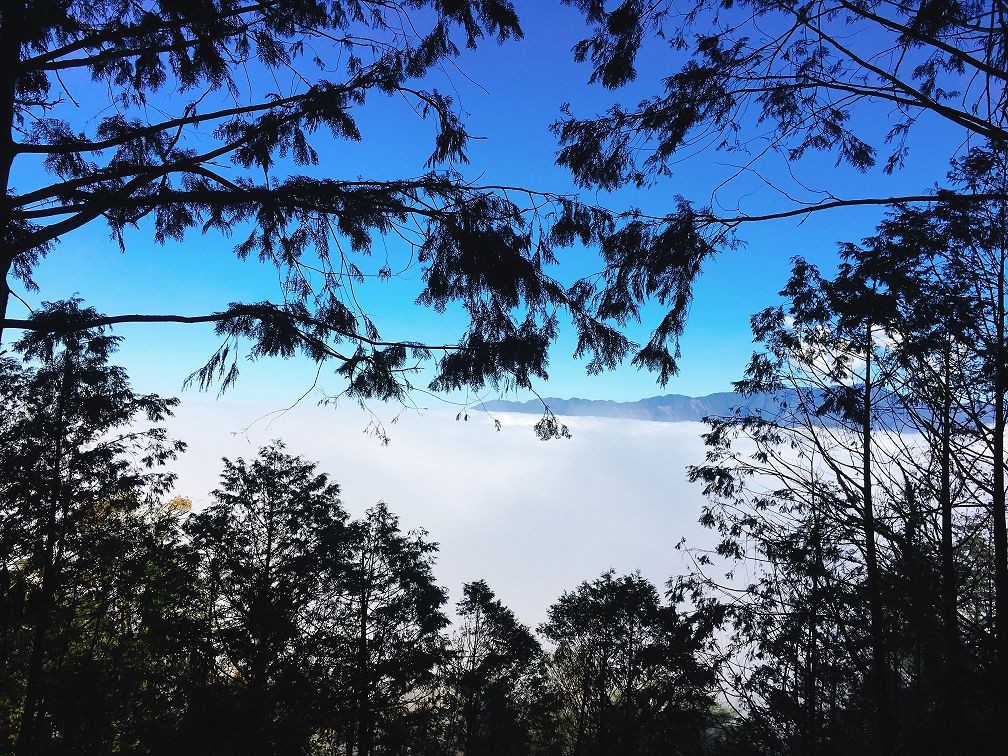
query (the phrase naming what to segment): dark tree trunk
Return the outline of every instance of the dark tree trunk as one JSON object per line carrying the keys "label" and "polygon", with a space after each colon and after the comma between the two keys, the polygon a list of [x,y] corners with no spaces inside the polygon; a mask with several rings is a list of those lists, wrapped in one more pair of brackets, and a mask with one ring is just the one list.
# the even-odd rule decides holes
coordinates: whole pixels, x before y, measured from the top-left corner
{"label": "dark tree trunk", "polygon": [[[368,640],[368,627],[370,596],[369,586],[363,586],[360,597],[361,604],[358,620],[357,679],[356,702],[356,725],[354,735],[357,756],[370,756],[373,737],[373,719],[369,691],[370,650]],[[365,558],[362,554],[361,568],[365,568]],[[369,572],[364,570],[364,575]]]}
{"label": "dark tree trunk", "polygon": [[11,170],[15,153],[13,136],[15,87],[20,65],[21,34],[25,24],[24,16],[25,6],[23,0],[5,0],[0,5],[0,191],[0,281],[0,344],[3,336],[3,320],[6,316],[10,297],[9,276],[15,253],[12,217],[8,196]]}
{"label": "dark tree trunk", "polygon": [[887,756],[895,751],[895,725],[888,692],[887,656],[886,652],[881,580],[876,547],[876,529],[874,516],[872,472],[872,337],[872,327],[870,321],[866,326],[865,370],[862,412],[863,473],[862,484],[863,508],[862,515],[865,544],[866,573],[870,620],[872,686],[874,701],[875,736],[880,753]]}
{"label": "dark tree trunk", "polygon": [[949,719],[955,717],[957,695],[954,690],[959,680],[959,629],[957,595],[957,585],[952,527],[951,458],[952,403],[950,381],[949,354],[946,349],[944,357],[943,397],[941,423],[940,454],[941,473],[940,477],[941,537],[940,553],[942,585],[942,614],[945,649],[945,690]]}
{"label": "dark tree trunk", "polygon": [[577,729],[573,753],[578,756],[584,752],[584,742],[586,731],[587,707],[588,696],[590,695],[589,686],[586,679],[582,686],[582,694],[579,714],[577,720]]}
{"label": "dark tree trunk", "polygon": [[818,620],[820,596],[819,581],[822,558],[820,527],[816,498],[813,490],[812,497],[812,531],[811,536],[813,552],[812,579],[809,601],[810,614],[808,639],[806,653],[806,679],[804,692],[806,713],[806,738],[805,751],[808,756],[818,755],[819,727],[819,704],[817,695],[819,666],[818,661],[819,631]]}
{"label": "dark tree trunk", "polygon": [[466,695],[465,701],[463,705],[464,731],[464,735],[463,752],[464,756],[473,756],[474,752],[473,744],[474,740],[475,722],[475,704],[473,700],[473,694],[470,690]]}
{"label": "dark tree trunk", "polygon": [[[52,604],[54,572],[50,564],[47,564],[42,577],[37,605],[32,611],[34,626],[32,634],[32,644],[26,676],[25,693],[14,750],[15,756],[30,756],[38,752],[37,722],[41,693],[41,682],[43,661],[52,623]],[[51,554],[48,542],[46,554]]]}
{"label": "dark tree trunk", "polygon": [[996,341],[994,375],[994,391],[995,415],[993,439],[993,485],[992,508],[993,525],[996,647],[999,677],[1002,681],[1008,673],[1008,533],[1006,529],[1006,510],[1004,453],[1006,374],[1005,365],[1005,266],[1004,251],[1002,248],[997,272],[996,331]]}

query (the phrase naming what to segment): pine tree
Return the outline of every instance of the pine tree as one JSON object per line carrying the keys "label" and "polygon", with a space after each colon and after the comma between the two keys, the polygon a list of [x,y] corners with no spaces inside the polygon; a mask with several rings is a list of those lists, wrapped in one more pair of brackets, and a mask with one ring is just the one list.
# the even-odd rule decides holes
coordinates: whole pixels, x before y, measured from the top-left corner
{"label": "pine tree", "polygon": [[[137,558],[145,560],[162,547],[142,544],[155,523],[144,519],[142,511],[155,505],[171,484],[172,476],[158,469],[184,447],[155,425],[168,417],[178,400],[134,393],[123,370],[109,362],[120,340],[100,330],[75,329],[59,338],[30,333],[14,345],[22,360],[7,357],[0,363],[3,418],[0,427],[0,541],[3,559],[4,643],[4,740],[15,754],[36,754],[52,747],[105,749],[119,734],[106,728],[123,725],[115,720],[126,703],[119,697],[129,689],[96,680],[89,701],[96,702],[109,695],[109,722],[89,722],[78,708],[88,702],[71,694],[78,661],[98,675],[119,674],[125,670],[105,667],[101,650],[94,659],[67,651],[86,641],[77,635],[81,625],[87,625],[93,650],[116,644],[119,653],[130,653],[128,635],[141,630],[134,616],[127,575],[112,583],[106,570],[121,570]],[[91,323],[98,315],[72,301],[50,306],[49,312],[72,323]],[[117,610],[123,612],[120,625],[108,614]]]}
{"label": "pine tree", "polygon": [[[0,326],[49,333],[120,323],[212,323],[223,343],[191,380],[227,389],[239,375],[239,357],[303,356],[334,367],[352,398],[404,399],[412,387],[408,378],[421,365],[435,361],[432,389],[527,387],[546,374],[547,347],[555,338],[559,314],[568,313],[579,334],[578,354],[587,356],[594,371],[614,364],[629,352],[630,341],[597,317],[591,301],[547,273],[557,248],[595,240],[612,228],[613,217],[564,196],[475,183],[463,176],[468,135],[451,98],[430,87],[430,73],[488,39],[501,43],[522,37],[519,21],[509,0],[411,0],[406,4],[366,0],[255,0],[249,4],[227,0],[13,0],[3,3],[0,20]],[[149,312],[114,314],[72,323],[59,317],[19,319],[9,315],[13,283],[34,290],[34,270],[60,240],[93,223],[105,223],[125,252],[125,231],[136,226],[158,243],[181,242],[189,233],[235,234],[237,259],[255,258],[277,269],[282,289],[270,301],[231,302],[210,313],[179,313],[169,294]],[[393,178],[338,176],[341,150],[356,142],[381,150],[356,121],[354,113],[378,97],[402,97],[418,117],[435,121],[426,173]],[[456,339],[434,343],[419,332],[382,336],[380,311],[363,310],[356,290],[407,268],[418,272],[417,304],[440,312],[457,307],[468,316]],[[391,251],[387,262],[372,264],[367,255],[380,239]]]}

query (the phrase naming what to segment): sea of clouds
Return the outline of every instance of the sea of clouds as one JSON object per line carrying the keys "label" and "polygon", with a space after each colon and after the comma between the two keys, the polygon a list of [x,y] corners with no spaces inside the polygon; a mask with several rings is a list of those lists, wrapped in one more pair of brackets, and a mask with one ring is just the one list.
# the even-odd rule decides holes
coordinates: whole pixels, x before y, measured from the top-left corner
{"label": "sea of clouds", "polygon": [[176,492],[191,498],[197,508],[206,504],[217,481],[223,456],[252,458],[261,446],[279,437],[291,452],[315,461],[341,485],[343,503],[353,515],[383,499],[400,517],[404,529],[424,528],[440,548],[435,574],[455,602],[465,581],[484,579],[523,621],[533,626],[545,618],[547,608],[564,591],[611,568],[622,574],[637,570],[661,588],[669,577],[689,570],[688,556],[674,547],[684,536],[695,547],[712,542],[712,535],[697,524],[703,499],[698,486],[687,482],[686,466],[703,461],[702,423],[669,423],[584,417],[564,418],[572,433],[571,440],[539,441],[532,430],[535,415],[494,414],[502,428],[498,432],[490,416],[478,412],[461,421],[454,412],[430,411],[405,413],[393,424],[391,411],[380,411],[390,443],[383,445],[368,430],[373,417],[354,406],[337,408],[301,404],[287,412],[268,414],[277,407],[259,403],[184,401],[168,428],[189,447],[174,467],[179,475]]}

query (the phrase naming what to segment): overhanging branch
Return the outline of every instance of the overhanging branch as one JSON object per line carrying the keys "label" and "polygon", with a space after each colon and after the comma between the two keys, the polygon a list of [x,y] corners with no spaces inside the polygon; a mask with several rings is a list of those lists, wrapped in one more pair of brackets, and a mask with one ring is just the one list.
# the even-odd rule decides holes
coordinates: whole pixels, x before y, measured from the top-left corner
{"label": "overhanging branch", "polygon": [[[708,212],[696,211],[697,225],[708,226],[718,225],[732,227],[748,223],[785,219],[838,208],[862,206],[894,206],[908,204],[942,203],[952,205],[957,204],[961,205],[994,201],[1008,201],[1008,192],[961,193],[944,190],[936,194],[926,194],[844,199],[834,199],[825,202],[805,204],[795,208],[769,213],[751,215],[719,216]],[[654,215],[633,211],[614,216],[619,219],[632,219],[657,222],[670,222],[676,216],[668,215]]]}
{"label": "overhanging branch", "polygon": [[445,352],[452,351],[464,351],[464,347],[457,344],[431,345],[406,341],[385,341],[369,338],[361,334],[340,329],[317,319],[291,315],[283,310],[263,305],[240,305],[225,311],[199,315],[159,314],[143,314],[139,313],[101,316],[84,320],[69,320],[47,317],[23,319],[7,318],[0,321],[3,330],[10,328],[35,332],[59,334],[68,334],[120,324],[141,323],[172,323],[185,324],[218,323],[240,317],[255,317],[261,320],[284,320],[290,323],[320,328],[347,339],[378,348],[403,347]]}

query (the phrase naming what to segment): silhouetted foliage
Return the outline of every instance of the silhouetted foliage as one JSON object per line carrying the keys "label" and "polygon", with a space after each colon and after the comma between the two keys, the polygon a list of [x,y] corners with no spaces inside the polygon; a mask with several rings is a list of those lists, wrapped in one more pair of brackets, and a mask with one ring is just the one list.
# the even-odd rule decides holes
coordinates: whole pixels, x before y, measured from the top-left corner
{"label": "silhouetted foliage", "polygon": [[[2,665],[3,749],[19,754],[129,753],[381,755],[550,756],[613,752],[645,754],[697,753],[711,745],[713,667],[703,658],[713,627],[660,602],[656,589],[638,575],[618,579],[611,573],[560,598],[541,633],[555,648],[549,652],[481,580],[464,585],[454,629],[443,612],[446,596],[431,572],[437,548],[423,532],[402,533],[396,516],[382,502],[355,519],[348,515],[331,478],[275,441],[253,458],[226,460],[212,502],[195,512],[186,498],[165,499],[173,477],[162,469],[182,447],[155,425],[167,417],[176,401],[133,394],[122,370],[108,363],[118,341],[99,330],[75,329],[57,339],[31,334],[16,344],[24,360],[3,360],[2,469]],[[61,317],[93,322],[97,315],[74,302],[55,305]],[[576,707],[583,688],[587,709]]]}
{"label": "silhouetted foliage", "polygon": [[[480,580],[464,585],[453,629],[444,612],[447,593],[433,578],[436,547],[423,531],[406,533],[383,502],[352,519],[328,476],[275,441],[251,460],[227,460],[210,505],[193,513],[184,499],[166,500],[173,477],[163,469],[183,447],[158,428],[176,401],[134,394],[123,371],[109,363],[118,341],[100,330],[74,329],[59,338],[30,333],[1,364],[0,505],[3,748],[18,754],[135,753],[574,756],[692,754],[863,754],[981,752],[998,738],[1003,687],[1003,475],[1005,274],[1004,207],[994,202],[982,214],[947,205],[895,209],[870,238],[841,245],[842,263],[831,277],[797,257],[780,305],[753,316],[753,331],[761,345],[736,390],[769,398],[754,412],[709,419],[706,460],[689,471],[710,498],[700,521],[719,535],[713,553],[694,551],[695,573],[669,582],[666,599],[642,576],[607,573],[559,597],[535,636]],[[949,180],[960,186],[1004,182],[999,153],[978,149],[954,164]],[[97,316],[74,301],[50,306],[61,318],[93,323]]]}
{"label": "silhouetted foliage", "polygon": [[[338,497],[338,486],[314,470],[314,465],[287,454],[280,443],[262,449],[255,461],[225,460],[219,489],[214,492],[214,504],[189,519],[186,528],[199,561],[203,595],[201,603],[207,641],[202,651],[209,663],[204,696],[222,695],[226,698],[207,709],[194,708],[193,716],[202,718],[193,745],[206,752],[281,754],[305,752],[314,734],[328,720],[330,708],[348,679],[331,673],[343,658],[331,658],[339,636],[327,618],[325,586],[344,577],[349,548],[347,516]],[[222,687],[217,675],[226,669],[230,685]]]}
{"label": "silhouetted foliage", "polygon": [[[776,411],[709,419],[707,462],[690,470],[711,500],[701,521],[721,536],[715,554],[697,557],[704,570],[725,559],[732,577],[758,564],[751,582],[730,591],[726,606],[734,625],[728,653],[735,671],[729,678],[746,714],[736,733],[741,753],[755,741],[758,752],[800,754],[831,751],[874,753],[974,751],[994,742],[1001,726],[995,712],[1003,699],[1004,467],[1004,201],[967,206],[939,203],[923,208],[897,208],[863,244],[841,244],[843,261],[836,275],[828,278],[804,259],[796,258],[783,305],[753,316],[753,331],[762,346],[736,388],[742,393],[768,392],[780,398]],[[1004,185],[999,151],[975,150],[954,165],[949,179],[957,191]],[[698,575],[714,602],[719,582]]]}
{"label": "silhouetted foliage", "polygon": [[[573,48],[574,59],[591,64],[590,83],[616,90],[640,78],[654,93],[588,117],[573,114],[569,105],[553,129],[561,144],[558,161],[584,187],[612,190],[628,185],[642,187],[673,177],[678,163],[692,159],[707,161],[719,150],[736,169],[707,199],[676,196],[668,210],[639,215],[600,242],[608,264],[603,288],[604,310],[619,317],[636,317],[644,300],[656,296],[669,306],[638,363],[674,373],[676,354],[662,350],[661,345],[676,342],[685,324],[695,277],[715,253],[734,244],[740,226],[850,206],[887,205],[897,202],[932,202],[977,207],[976,203],[1005,196],[1002,188],[989,185],[978,193],[964,187],[899,197],[885,190],[870,196],[843,196],[819,174],[822,159],[804,176],[798,161],[818,154],[860,172],[894,173],[912,160],[913,138],[919,125],[947,127],[948,158],[962,145],[988,145],[1001,154],[1008,140],[1005,119],[1008,54],[1004,34],[1004,9],[999,0],[912,2],[717,0],[655,0],[564,0],[582,12],[592,31]],[[770,189],[773,205],[743,205],[760,188]],[[638,58],[648,60],[648,70],[637,69]]]}
{"label": "silhouetted foliage", "polygon": [[363,756],[373,753],[422,752],[429,747],[433,726],[431,712],[436,666],[445,658],[446,644],[442,631],[449,622],[441,610],[446,598],[445,591],[434,583],[432,567],[436,546],[421,532],[401,533],[397,517],[381,502],[354,524],[348,571],[340,595],[332,597],[341,610],[342,629],[350,655],[347,748]]}
{"label": "silhouetted foliage", "polygon": [[[127,745],[168,725],[162,723],[181,702],[166,659],[153,652],[177,633],[176,616],[189,593],[178,571],[181,547],[175,514],[158,504],[173,477],[156,469],[183,448],[157,427],[144,427],[167,418],[177,401],[133,393],[123,370],[109,363],[119,339],[100,331],[76,331],[58,338],[30,333],[13,346],[21,357],[0,360],[0,471],[0,542],[2,557],[3,641],[0,742],[17,754],[100,752]],[[69,301],[49,310],[71,321],[90,320],[95,314]]]}
{"label": "silhouetted foliage", "polygon": [[[594,28],[573,54],[593,66],[592,81],[616,89],[637,77],[635,61],[652,36],[682,56],[651,98],[585,120],[567,112],[555,126],[560,161],[584,188],[644,187],[671,175],[674,161],[700,143],[743,156],[745,173],[771,152],[789,163],[820,152],[858,171],[901,169],[919,119],[937,120],[964,135],[945,188],[904,198],[807,195],[776,211],[723,214],[679,196],[664,215],[614,214],[561,195],[472,183],[463,176],[468,135],[450,98],[430,87],[432,72],[484,40],[517,40],[523,31],[508,0],[230,1],[10,0],[0,6],[0,327],[27,332],[0,361],[0,750],[26,756],[87,753],[366,756],[661,756],[669,754],[971,753],[1002,746],[1008,675],[1008,543],[1004,436],[1008,425],[1006,63],[1002,2],[806,3],[569,0]],[[213,323],[222,344],[190,381],[227,390],[238,378],[238,357],[303,356],[334,367],[350,397],[406,400],[415,372],[432,365],[431,390],[530,388],[546,375],[548,350],[566,317],[591,374],[629,358],[669,380],[697,274],[746,224],[857,205],[893,205],[872,237],[842,244],[835,274],[797,257],[780,305],[754,315],[751,327],[760,346],[736,389],[773,398],[756,411],[709,419],[706,460],[689,471],[709,499],[700,521],[718,536],[713,552],[694,552],[696,573],[669,582],[666,597],[639,574],[606,573],[561,595],[534,633],[481,580],[465,584],[452,628],[433,570],[437,547],[424,531],[406,532],[384,502],[353,519],[329,476],[276,441],[251,460],[227,460],[211,503],[197,512],[171,494],[169,464],[184,447],[161,430],[176,401],[137,393],[111,360],[119,341],[104,328],[127,322]],[[240,234],[234,254],[277,267],[281,284],[275,301],[233,302],[212,313],[97,313],[75,300],[46,306],[25,320],[7,317],[12,282],[33,291],[36,267],[67,234],[102,221],[122,248],[134,226],[162,244],[193,233]],[[430,158],[418,177],[319,177],[320,155],[366,139],[351,111],[393,94],[433,121]],[[354,289],[414,267],[417,306],[464,312],[462,332],[447,343],[429,343],[419,334],[381,335],[379,314],[362,310]],[[605,269],[567,284],[550,272],[561,247],[598,245]],[[643,346],[621,333],[653,299],[666,311]],[[395,239],[389,262],[367,268],[371,245]],[[568,435],[550,411],[535,428],[543,438]],[[748,132],[757,125],[769,141],[756,147]]]}
{"label": "silhouetted foliage", "polygon": [[701,659],[710,628],[681,614],[674,605],[663,605],[654,586],[637,574],[618,577],[611,571],[563,596],[549,609],[548,619],[539,631],[553,646],[552,672],[560,693],[565,729],[565,753],[575,756],[599,756],[616,752],[630,756],[700,753],[710,727],[716,724],[713,699],[714,673]]}
{"label": "silhouetted foliage", "polygon": [[444,676],[450,725],[449,742],[464,756],[526,754],[532,752],[532,740],[537,729],[530,720],[543,707],[545,656],[536,638],[495,595],[483,580],[463,585],[463,597],[457,604],[459,624],[452,636],[451,653]]}
{"label": "silhouetted foliage", "polygon": [[[431,74],[486,39],[502,43],[523,37],[518,18],[509,0],[418,0],[403,4],[364,0],[262,2],[127,0],[9,0],[0,12],[0,236],[0,326],[50,333],[124,322],[212,323],[223,342],[191,380],[202,387],[230,388],[239,375],[239,358],[304,356],[333,366],[350,397],[403,400],[418,367],[433,362],[432,390],[527,387],[545,376],[547,349],[565,312],[579,333],[577,349],[594,371],[614,365],[632,349],[629,340],[597,316],[583,288],[569,289],[547,272],[557,248],[597,240],[614,226],[613,216],[566,196],[474,183],[461,174],[469,136],[450,97],[432,88]],[[125,252],[125,233],[136,226],[160,244],[181,240],[189,233],[239,234],[234,254],[277,267],[282,289],[272,301],[222,303],[217,313],[179,313],[169,291],[161,308],[71,322],[59,316],[21,320],[8,316],[12,282],[32,291],[34,270],[64,236],[102,221]],[[387,178],[333,175],[355,142],[380,150],[359,127],[354,113],[377,97],[402,97],[411,117],[433,121],[430,155],[423,175]],[[420,333],[382,336],[381,313],[363,311],[355,290],[412,269],[420,281],[415,303],[441,312],[454,307],[468,314],[461,334],[445,343],[431,343]],[[387,261],[369,266],[368,254],[377,239],[386,241]]]}

